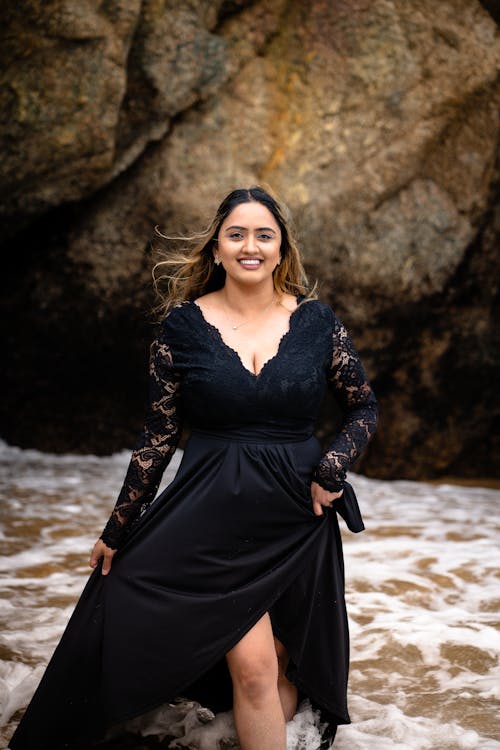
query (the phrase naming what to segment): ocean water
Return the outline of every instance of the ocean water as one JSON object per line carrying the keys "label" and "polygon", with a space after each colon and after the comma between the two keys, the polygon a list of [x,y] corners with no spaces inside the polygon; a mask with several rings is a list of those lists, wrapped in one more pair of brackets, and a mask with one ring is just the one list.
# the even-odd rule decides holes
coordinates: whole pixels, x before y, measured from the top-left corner
{"label": "ocean water", "polygon": [[[368,530],[356,536],[343,527],[351,644],[350,709],[353,724],[339,728],[334,750],[500,750],[500,490],[402,481],[376,481],[351,474]],[[34,450],[23,450],[0,443],[1,542],[0,573],[0,746],[4,748],[41,675],[88,576],[88,553],[114,505],[130,456],[129,451],[105,457],[45,454]],[[237,747],[230,713],[214,718],[197,704],[165,707],[133,724],[137,732],[176,736],[170,747],[204,750]],[[306,703],[287,728],[288,750],[315,750],[319,744],[318,718]],[[170,481],[179,462],[176,455],[164,478],[163,486]]]}

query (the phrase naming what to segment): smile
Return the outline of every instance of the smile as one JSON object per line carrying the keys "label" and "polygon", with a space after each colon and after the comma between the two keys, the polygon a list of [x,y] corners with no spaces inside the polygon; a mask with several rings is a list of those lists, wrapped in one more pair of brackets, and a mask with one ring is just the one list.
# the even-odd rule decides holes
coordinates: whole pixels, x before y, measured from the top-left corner
{"label": "smile", "polygon": [[243,258],[245,259],[239,259],[238,262],[241,265],[245,268],[251,269],[255,269],[259,267],[263,261],[260,259],[249,259]]}

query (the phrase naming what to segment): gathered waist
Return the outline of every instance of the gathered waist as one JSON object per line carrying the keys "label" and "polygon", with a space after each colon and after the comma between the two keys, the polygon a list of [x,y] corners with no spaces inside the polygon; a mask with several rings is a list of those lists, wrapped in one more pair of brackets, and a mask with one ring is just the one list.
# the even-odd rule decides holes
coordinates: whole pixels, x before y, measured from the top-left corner
{"label": "gathered waist", "polygon": [[264,443],[268,444],[279,443],[291,443],[307,441],[313,436],[313,432],[312,427],[306,426],[302,428],[265,424],[267,425],[228,425],[223,428],[215,428],[211,429],[199,428],[191,428],[191,435],[200,437],[217,439],[229,442],[256,443]]}

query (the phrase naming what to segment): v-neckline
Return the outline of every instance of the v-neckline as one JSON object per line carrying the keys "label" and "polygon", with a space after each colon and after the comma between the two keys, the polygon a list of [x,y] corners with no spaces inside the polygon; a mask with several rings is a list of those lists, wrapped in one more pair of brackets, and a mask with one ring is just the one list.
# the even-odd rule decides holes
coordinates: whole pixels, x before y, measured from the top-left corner
{"label": "v-neckline", "polygon": [[279,357],[284,344],[292,331],[292,325],[295,314],[300,309],[300,295],[297,295],[297,307],[292,311],[289,317],[289,326],[287,331],[281,336],[275,353],[263,363],[258,373],[253,372],[244,364],[238,351],[229,345],[224,339],[221,332],[218,327],[208,321],[205,317],[201,308],[194,299],[191,303],[197,311],[206,327],[213,332],[221,345],[230,353],[235,356],[241,368],[251,377],[255,380],[259,379],[266,368]]}

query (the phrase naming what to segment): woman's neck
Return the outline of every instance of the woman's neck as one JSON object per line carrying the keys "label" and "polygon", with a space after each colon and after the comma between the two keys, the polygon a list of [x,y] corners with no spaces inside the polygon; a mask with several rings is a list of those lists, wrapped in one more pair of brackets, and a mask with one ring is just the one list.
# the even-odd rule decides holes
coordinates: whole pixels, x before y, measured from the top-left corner
{"label": "woman's neck", "polygon": [[237,313],[259,312],[264,308],[272,303],[274,296],[278,301],[278,296],[276,293],[271,279],[271,283],[251,285],[240,285],[228,280],[225,285],[221,290],[222,299],[227,307]]}

